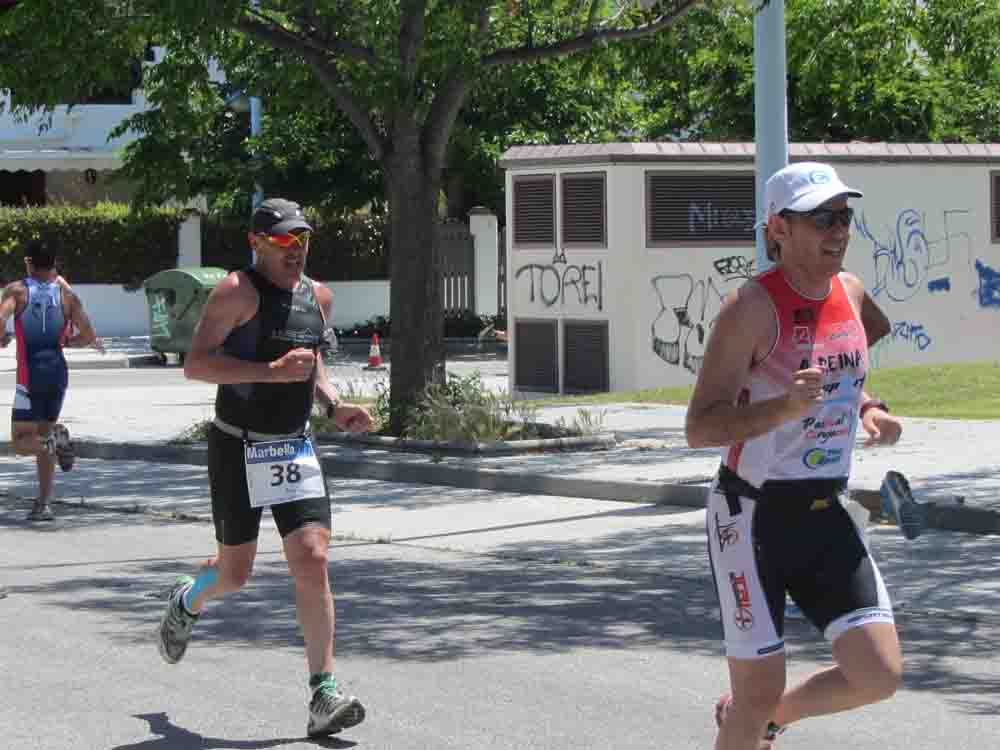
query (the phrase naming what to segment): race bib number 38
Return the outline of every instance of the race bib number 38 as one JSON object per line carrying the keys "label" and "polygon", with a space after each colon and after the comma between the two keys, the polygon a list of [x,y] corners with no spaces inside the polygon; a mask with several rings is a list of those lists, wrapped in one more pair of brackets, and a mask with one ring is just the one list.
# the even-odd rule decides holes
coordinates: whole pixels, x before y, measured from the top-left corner
{"label": "race bib number 38", "polygon": [[319,462],[310,439],[306,438],[293,438],[272,441],[247,443],[245,449],[246,473],[250,502],[252,507],[263,507],[300,500],[326,497],[325,485]]}

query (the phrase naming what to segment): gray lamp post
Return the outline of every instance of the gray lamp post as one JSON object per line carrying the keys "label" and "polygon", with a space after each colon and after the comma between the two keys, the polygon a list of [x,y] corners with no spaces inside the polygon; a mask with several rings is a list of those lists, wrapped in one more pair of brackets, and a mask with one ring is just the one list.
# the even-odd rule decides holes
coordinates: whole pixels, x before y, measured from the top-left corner
{"label": "gray lamp post", "polygon": [[[788,164],[788,137],[786,85],[787,68],[785,34],[784,0],[759,0],[759,4],[755,4],[754,33],[755,119],[756,206],[758,218],[766,216],[766,206],[764,202],[764,188],[768,177]],[[757,231],[756,242],[758,272],[767,269],[771,264],[767,257],[764,233],[762,229]]]}

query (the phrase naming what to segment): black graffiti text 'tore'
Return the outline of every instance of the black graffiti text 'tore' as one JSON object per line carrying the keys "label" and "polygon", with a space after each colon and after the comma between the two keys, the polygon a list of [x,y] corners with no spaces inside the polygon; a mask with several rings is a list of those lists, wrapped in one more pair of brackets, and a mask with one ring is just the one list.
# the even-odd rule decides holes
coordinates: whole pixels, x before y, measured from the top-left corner
{"label": "black graffiti text 'tore'", "polygon": [[516,280],[527,272],[530,282],[529,302],[535,303],[537,296],[547,308],[558,304],[564,306],[568,289],[576,290],[576,302],[584,306],[594,303],[598,311],[603,311],[603,285],[602,264],[599,260],[595,265],[563,265],[527,264],[518,269],[515,275]]}

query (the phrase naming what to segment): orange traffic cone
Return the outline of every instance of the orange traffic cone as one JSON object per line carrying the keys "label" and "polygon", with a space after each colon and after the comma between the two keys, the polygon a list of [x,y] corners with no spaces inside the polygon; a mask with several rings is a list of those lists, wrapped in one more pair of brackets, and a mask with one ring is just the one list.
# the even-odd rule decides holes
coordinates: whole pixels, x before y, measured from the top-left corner
{"label": "orange traffic cone", "polygon": [[363,369],[370,370],[386,370],[380,350],[379,340],[379,336],[376,332],[372,337],[367,366]]}

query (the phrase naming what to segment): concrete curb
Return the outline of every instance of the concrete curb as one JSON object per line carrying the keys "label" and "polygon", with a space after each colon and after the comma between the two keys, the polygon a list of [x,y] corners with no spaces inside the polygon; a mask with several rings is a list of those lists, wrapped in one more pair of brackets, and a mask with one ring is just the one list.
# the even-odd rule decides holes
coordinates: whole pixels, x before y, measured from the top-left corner
{"label": "concrete curb", "polygon": [[[120,369],[134,367],[145,367],[161,364],[157,355],[121,355],[111,354],[102,356],[97,353],[86,358],[76,359],[67,356],[67,366],[70,371],[104,369]],[[8,366],[0,365],[0,372],[16,372],[16,361],[12,360]]]}
{"label": "concrete curb", "polygon": [[317,436],[317,442],[321,445],[337,444],[352,445],[367,445],[389,450],[408,451],[446,455],[502,455],[573,449],[607,450],[618,444],[613,433],[602,433],[584,436],[489,442],[417,440],[356,433],[334,433]]}
{"label": "concrete curb", "polygon": [[[434,485],[507,492],[669,505],[702,509],[705,505],[708,486],[700,481],[669,483],[653,483],[612,480],[581,479],[509,470],[373,459],[344,458],[320,453],[323,469],[331,476]],[[79,441],[76,446],[78,457],[111,460],[131,460],[198,465],[207,465],[207,449],[205,445],[145,444]],[[938,505],[926,503],[928,528],[979,534],[1000,534],[1000,512],[961,505]],[[0,443],[0,450],[11,447],[9,443]]]}

